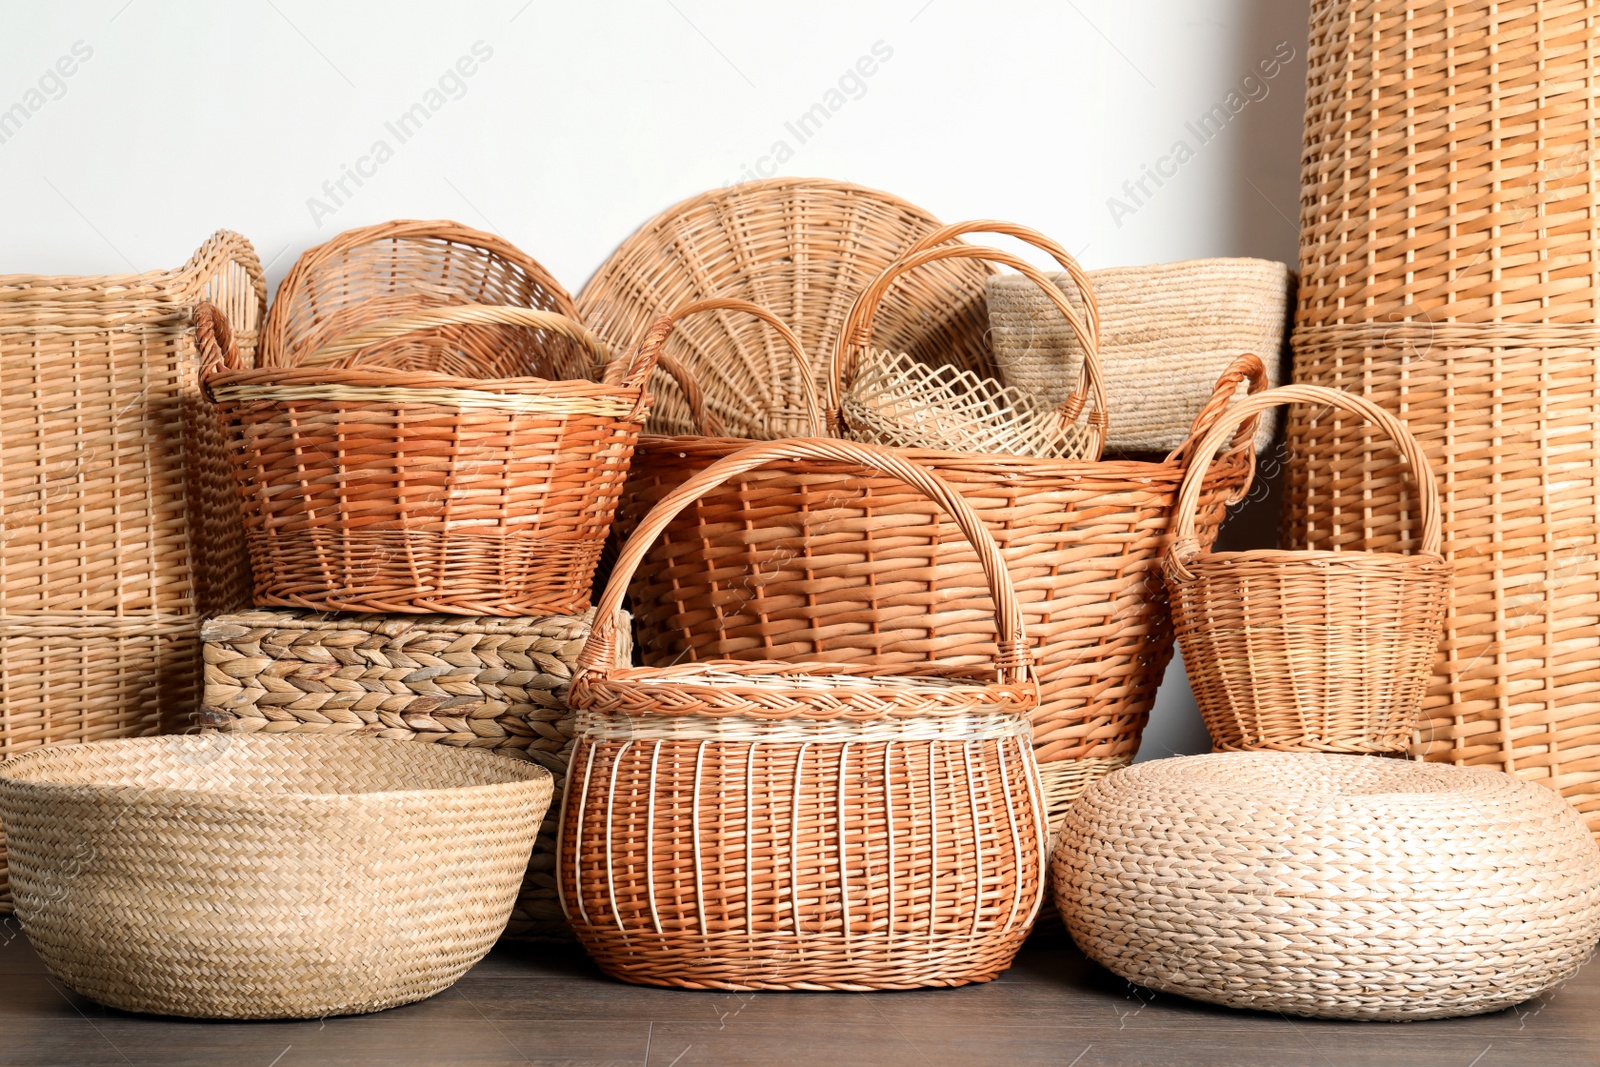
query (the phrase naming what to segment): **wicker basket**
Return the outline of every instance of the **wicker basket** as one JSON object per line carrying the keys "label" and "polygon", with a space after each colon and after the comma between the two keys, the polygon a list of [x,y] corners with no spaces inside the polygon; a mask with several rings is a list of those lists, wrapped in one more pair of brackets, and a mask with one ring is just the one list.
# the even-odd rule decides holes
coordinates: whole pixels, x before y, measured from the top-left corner
{"label": "wicker basket", "polygon": [[[1267,391],[1239,402],[1216,424],[1194,452],[1177,502],[1173,543],[1164,561],[1175,627],[1191,687],[1216,750],[1260,749],[1349,753],[1399,753],[1407,748],[1440,642],[1452,571],[1440,554],[1439,497],[1432,471],[1417,442],[1393,416],[1361,398],[1316,386],[1298,385]],[[1355,417],[1383,434],[1396,447],[1412,486],[1411,508],[1420,515],[1421,539],[1413,555],[1392,552],[1263,550],[1203,553],[1197,541],[1194,512],[1209,462],[1238,421],[1270,407],[1291,403],[1315,405],[1322,419],[1336,412]],[[1392,467],[1368,469],[1377,484],[1398,485],[1402,472]]]}
{"label": "wicker basket", "polygon": [[[358,362],[367,345],[446,323],[459,328],[480,323],[510,324],[566,334],[604,359],[604,348],[582,325],[546,311],[469,305],[419,312],[366,327],[288,369],[244,371],[229,355],[225,336],[218,334],[204,378],[228,429],[256,581],[256,604],[329,610],[506,615],[574,614],[584,610],[648,398],[642,387],[652,368],[647,360],[609,366],[605,382],[535,378],[472,378],[368,368]],[[325,366],[342,359],[356,364],[339,368]]]}
{"label": "wicker basket", "polygon": [[[868,468],[815,460],[732,477],[674,520],[640,567],[630,590],[645,662],[654,665],[720,658],[912,665],[932,661],[981,665],[993,654],[987,595],[979,561],[954,525],[922,496]],[[1088,462],[911,450],[901,454],[940,475],[985,519],[1008,564],[1034,644],[1043,697],[1032,725],[1053,823],[1093,778],[1132,761],[1172,649],[1172,631],[1160,561],[1188,452],[1220,416],[1241,384],[1264,388],[1264,369],[1254,356],[1241,358],[1218,382],[1212,400],[1198,416],[1188,445],[1159,461]],[[619,524],[625,529],[673,488],[745,442],[641,435]],[[1246,433],[1212,470],[1204,489],[1196,528],[1207,546],[1224,514],[1226,498],[1243,491],[1254,461]],[[948,240],[954,227],[927,237],[930,247]]]}
{"label": "wicker basket", "polygon": [[240,733],[360,735],[411,740],[450,747],[480,748],[543,765],[553,776],[554,793],[503,937],[530,940],[572,940],[572,931],[561,913],[554,877],[557,819],[572,746],[573,716],[564,700],[580,648],[588,637],[590,615],[516,618],[400,615],[333,616],[283,609],[228,614],[210,621],[203,630],[207,684],[197,713],[171,723],[174,730],[211,729]]}
{"label": "wicker basket", "polygon": [[[1087,274],[1100,308],[1099,356],[1113,419],[1105,447],[1113,452],[1164,453],[1183,444],[1194,413],[1206,403],[1216,378],[1238,354],[1248,352],[1262,356],[1271,386],[1282,384],[1294,285],[1294,273],[1282,263],[1258,259],[1224,258],[1097,270]],[[992,275],[987,282],[987,299],[995,361],[1005,384],[1045,405],[1058,405],[1066,399],[1081,362],[1082,345],[1054,306],[1029,279],[1015,275]],[[1068,275],[1056,274],[1053,281],[1076,307],[1083,307],[1078,287]],[[1257,453],[1271,446],[1276,419],[1263,418],[1257,432]]]}
{"label": "wicker basket", "polygon": [[38,751],[0,766],[0,814],[8,827],[19,920],[40,958],[63,983],[85,996],[120,1009],[191,1017],[252,1018],[314,1017],[374,1011],[422,999],[445,989],[487,952],[506,921],[552,788],[547,770],[489,754],[363,738],[208,735],[135,739]]}
{"label": "wicker basket", "polygon": [[1495,771],[1331,754],[1231,753],[1144,762],[1101,781],[1072,809],[1051,861],[1054,897],[1078,948],[1116,974],[1138,985],[1237,1008],[1342,1019],[1428,1019],[1495,1011],[1525,1001],[1571,976],[1588,960],[1600,935],[1600,851],[1554,792]]}
{"label": "wicker basket", "polygon": [[[1441,477],[1443,551],[1456,573],[1444,638],[1412,752],[1427,759],[1497,767],[1542,781],[1567,797],[1600,833],[1600,718],[1595,715],[1595,680],[1600,673],[1600,522],[1600,384],[1595,375],[1600,297],[1600,184],[1592,180],[1592,158],[1600,123],[1585,86],[1600,55],[1600,25],[1582,0],[1512,0],[1492,5],[1441,5],[1413,0],[1318,1],[1313,7],[1302,209],[1301,297],[1294,342],[1295,379],[1361,394],[1401,418]],[[1295,411],[1290,420],[1286,538],[1295,547],[1383,550],[1417,535],[1399,487],[1367,484],[1364,472],[1376,461],[1365,429]]]}
{"label": "wicker basket", "polygon": [[[1106,434],[1106,397],[1098,357],[1098,311],[1083,272],[1061,246],[1033,230],[1011,224],[986,220],[947,228],[940,233],[993,232],[1011,235],[1050,252],[1086,287],[1079,291],[1084,311],[1081,316],[1041,270],[1008,253],[959,244],[933,248],[922,243],[878,277],[859,297],[852,313],[853,332],[841,338],[843,357],[830,377],[830,413],[837,415],[835,428],[858,440],[902,447],[1068,459],[1098,459]],[[960,259],[981,259],[1018,268],[1066,322],[1090,357],[1081,360],[1075,386],[1052,404],[1041,402],[1025,391],[1004,389],[997,381],[946,365],[935,367],[916,362],[909,354],[896,354],[871,347],[874,322],[882,297],[905,276],[929,264]]]}
{"label": "wicker basket", "polygon": [[[238,322],[241,360],[252,360],[266,299],[261,267],[248,241],[226,230],[213,235],[182,268],[133,275],[87,277],[0,275],[0,609],[0,757],[39,746],[155,733],[163,713],[194,702],[199,688],[199,632],[204,614],[238,606],[248,599],[248,574],[221,434],[201,390],[191,309],[206,297],[229,309]],[[10,907],[3,857],[0,851],[0,908]]]}
{"label": "wicker basket", "polygon": [[[751,446],[703,471],[660,502],[627,542],[600,604],[569,698],[580,713],[557,868],[564,908],[584,946],[607,972],[628,981],[693,988],[878,990],[990,980],[1008,965],[1031,925],[1041,898],[1046,825],[1025,715],[1036,698],[1019,608],[997,548],[972,510],[935,476],[884,451],[846,442],[806,439]],[[804,459],[868,465],[915,488],[948,512],[978,554],[992,594],[998,649],[988,670],[931,666],[905,671],[873,664],[716,662],[653,668],[616,667],[617,611],[633,570],[675,513],[725,479],[768,463]]]}
{"label": "wicker basket", "polygon": [[[543,266],[500,237],[447,221],[396,220],[346,232],[304,253],[280,284],[261,340],[262,367],[291,368],[329,343],[372,324],[419,311],[467,303],[521,307],[579,318],[571,297]],[[430,332],[405,334],[362,354],[364,364],[466,377],[518,377],[534,366],[557,364],[558,371],[543,376],[562,378],[583,376],[576,370],[590,353],[558,332],[542,332],[508,324],[487,328],[481,323],[467,330],[447,323]]]}
{"label": "wicker basket", "polygon": [[[669,208],[627,239],[587,283],[577,300],[583,317],[614,350],[624,350],[644,334],[663,311],[711,297],[734,298],[766,308],[793,327],[807,353],[830,352],[855,295],[918,239],[940,228],[929,213],[887,193],[825,179],[779,178],[710,191]],[[803,395],[787,349],[755,321],[742,315],[695,318],[679,331],[679,359],[705,390],[705,402],[729,435],[757,439],[810,433]],[[989,269],[976,259],[943,262],[911,278],[885,300],[878,333],[880,343],[924,363],[992,373],[981,284]],[[658,434],[693,434],[698,427],[675,383],[663,372],[649,384],[656,398],[648,428]],[[814,387],[820,389],[824,367],[817,366]]]}

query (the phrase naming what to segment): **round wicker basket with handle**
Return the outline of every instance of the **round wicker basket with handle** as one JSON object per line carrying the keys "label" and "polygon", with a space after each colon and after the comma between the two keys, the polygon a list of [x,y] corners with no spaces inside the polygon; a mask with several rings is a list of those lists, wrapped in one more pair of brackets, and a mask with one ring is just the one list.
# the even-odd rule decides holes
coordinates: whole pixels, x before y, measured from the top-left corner
{"label": "round wicker basket with handle", "polygon": [[[1440,641],[1452,572],[1441,553],[1440,506],[1437,484],[1420,445],[1395,417],[1361,397],[1317,386],[1291,385],[1245,398],[1222,417],[1195,449],[1177,502],[1173,542],[1165,561],[1175,627],[1191,685],[1216,749],[1308,750],[1353,753],[1396,753],[1408,746]],[[1410,478],[1421,533],[1414,553],[1262,550],[1204,553],[1196,532],[1195,513],[1207,467],[1238,421],[1288,402],[1312,405],[1358,417],[1392,441]],[[1375,468],[1366,475],[1377,484],[1394,484],[1401,471]]]}
{"label": "round wicker basket with handle", "polygon": [[[254,574],[257,605],[353,611],[511,615],[577,614],[588,607],[592,581],[649,399],[643,385],[653,367],[648,358],[608,365],[604,382],[503,376],[504,362],[492,362],[479,378],[366,365],[366,353],[388,342],[444,326],[463,332],[484,325],[558,334],[585,347],[596,364],[605,362],[606,349],[583,325],[557,314],[523,308],[465,305],[423,310],[371,325],[283,368],[248,370],[237,365],[221,314],[201,309],[200,337],[209,361],[204,379],[228,434]],[[466,349],[459,357],[471,364],[479,353]]]}
{"label": "round wicker basket with handle", "polygon": [[[695,475],[660,501],[630,538],[603,595],[568,698],[579,713],[562,820],[558,881],[565,911],[581,942],[607,972],[629,981],[691,988],[880,990],[989,980],[1007,967],[1034,920],[1042,895],[1046,821],[1026,715],[1038,697],[1019,607],[997,547],[972,509],[936,476],[882,449],[821,438],[752,445]],[[918,490],[949,514],[979,557],[991,597],[997,637],[986,668],[858,663],[721,661],[638,668],[616,665],[619,607],[632,572],[676,513],[732,476],[770,463],[820,459],[873,468]],[[862,558],[865,547],[853,530],[816,527],[817,547]]]}
{"label": "round wicker basket with handle", "polygon": [[541,767],[483,752],[370,738],[208,733],[122,740],[36,750],[0,765],[0,816],[5,820],[18,919],[50,972],[79,993],[123,1010],[184,1016],[244,1019],[324,1016],[375,1011],[429,997],[448,987],[488,951],[507,922],[552,788],[550,772]]}

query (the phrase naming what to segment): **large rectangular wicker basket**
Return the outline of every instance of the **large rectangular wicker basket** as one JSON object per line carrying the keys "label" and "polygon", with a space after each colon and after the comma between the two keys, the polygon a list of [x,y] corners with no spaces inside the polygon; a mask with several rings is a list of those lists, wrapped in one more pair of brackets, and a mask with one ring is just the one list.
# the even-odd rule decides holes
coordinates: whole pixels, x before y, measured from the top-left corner
{"label": "large rectangular wicker basket", "polygon": [[205,689],[199,711],[171,721],[171,728],[340,736],[358,734],[485,749],[542,764],[554,776],[555,794],[541,830],[505,936],[533,940],[569,940],[573,935],[560,910],[555,881],[555,835],[572,743],[573,717],[564,700],[578,654],[587,639],[592,611],[581,616],[473,617],[442,615],[334,615],[298,610],[258,610],[217,617],[204,627]]}

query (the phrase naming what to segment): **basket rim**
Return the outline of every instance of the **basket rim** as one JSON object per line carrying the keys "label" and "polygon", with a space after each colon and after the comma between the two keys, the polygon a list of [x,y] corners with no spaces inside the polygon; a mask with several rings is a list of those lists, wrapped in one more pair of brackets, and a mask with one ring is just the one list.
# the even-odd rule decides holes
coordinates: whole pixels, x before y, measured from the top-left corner
{"label": "basket rim", "polygon": [[644,387],[609,385],[585,379],[554,379],[527,377],[494,379],[462,377],[427,372],[401,371],[378,368],[297,368],[209,369],[205,375],[207,386],[213,390],[230,389],[239,391],[280,387],[315,387],[370,389],[376,394],[389,389],[427,389],[467,393],[515,396],[530,395],[567,396],[634,401],[645,391]]}
{"label": "basket rim", "polygon": [[1319,567],[1331,565],[1377,567],[1399,570],[1418,570],[1451,567],[1450,562],[1443,554],[1419,550],[1407,552],[1275,548],[1219,551],[1200,554],[1185,562],[1188,569],[1195,570],[1209,565],[1220,566],[1250,563],[1269,563],[1280,567],[1300,565]]}

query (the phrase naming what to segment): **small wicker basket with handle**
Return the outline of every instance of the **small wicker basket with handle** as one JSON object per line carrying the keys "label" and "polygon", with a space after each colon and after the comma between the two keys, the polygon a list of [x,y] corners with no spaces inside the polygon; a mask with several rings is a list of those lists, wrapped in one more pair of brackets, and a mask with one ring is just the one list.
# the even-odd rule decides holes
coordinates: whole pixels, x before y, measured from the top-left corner
{"label": "small wicker basket with handle", "polygon": [[[999,551],[972,508],[934,475],[880,448],[826,439],[799,439],[750,446],[698,473],[661,500],[630,538],[606,589],[569,698],[579,715],[558,851],[562,905],[580,940],[605,971],[628,981],[693,988],[863,990],[963,984],[992,978],[1007,966],[1033,922],[1042,894],[1046,815],[1026,714],[1038,699],[1019,606]],[[950,514],[979,557],[992,594],[997,634],[990,669],[933,665],[916,668],[867,663],[717,661],[637,668],[616,665],[619,608],[629,579],[650,545],[679,511],[736,474],[775,462],[822,459],[876,469],[920,490]],[[817,544],[842,555],[865,553],[856,534],[815,528]]]}
{"label": "small wicker basket with handle", "polygon": [[[1395,417],[1361,397],[1317,386],[1293,384],[1241,400],[1217,422],[1195,450],[1176,505],[1174,540],[1165,561],[1175,627],[1191,685],[1216,749],[1306,750],[1354,753],[1395,753],[1407,747],[1440,641],[1452,570],[1441,554],[1440,505],[1437,486],[1421,446]],[[1421,531],[1415,552],[1313,551],[1262,550],[1204,553],[1199,545],[1195,514],[1209,462],[1242,419],[1286,403],[1303,403],[1357,416],[1392,440],[1412,480]],[[1371,476],[1391,478],[1394,471],[1374,471]]]}

